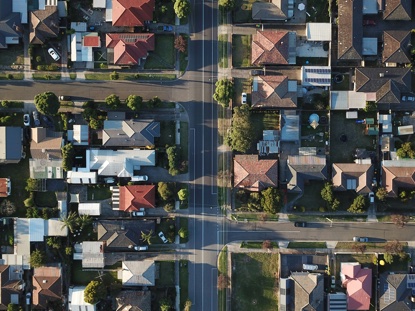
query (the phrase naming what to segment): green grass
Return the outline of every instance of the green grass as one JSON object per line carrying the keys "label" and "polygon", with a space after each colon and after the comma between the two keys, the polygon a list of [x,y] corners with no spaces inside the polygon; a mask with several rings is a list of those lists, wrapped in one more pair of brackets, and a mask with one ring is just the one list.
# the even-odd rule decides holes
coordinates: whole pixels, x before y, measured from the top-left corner
{"label": "green grass", "polygon": [[[180,217],[180,228],[184,228],[184,229],[188,230],[188,218],[186,217]],[[181,238],[180,236],[180,243],[186,243],[188,242],[188,238]]]}
{"label": "green grass", "polygon": [[321,197],[321,190],[323,189],[325,182],[323,181],[319,181],[311,180],[304,188],[304,192],[302,197],[296,201],[294,206],[294,210],[298,212],[302,211],[303,207],[308,211],[318,211],[320,207],[325,207],[326,203]]}
{"label": "green grass", "polygon": [[[374,242],[368,242],[366,243],[362,242],[357,243],[360,245],[365,245],[367,250],[375,250],[380,251],[378,250],[383,250],[385,246],[388,243],[384,242],[378,242],[380,243]],[[353,249],[354,245],[358,244],[356,243],[358,242],[338,242],[336,246],[336,249]],[[409,245],[405,242],[399,242],[405,247],[407,247]]]}
{"label": "green grass", "polygon": [[[263,242],[255,241],[249,241],[247,242],[243,241],[240,246],[240,248],[253,249],[262,249]],[[278,244],[275,242],[271,242],[272,248],[278,248]]]}
{"label": "green grass", "polygon": [[149,55],[146,60],[144,67],[146,69],[174,69],[175,63],[175,58],[176,52],[174,48],[174,36],[170,34],[168,35],[157,35],[155,38],[155,50],[149,53]]}
{"label": "green grass", "polygon": [[72,261],[71,274],[71,284],[80,285],[87,285],[90,281],[95,280],[102,280],[105,285],[108,286],[112,283],[120,281],[117,278],[117,273],[114,268],[114,271],[105,271],[104,273],[100,273],[97,271],[92,271],[82,268],[82,263],[81,259],[76,261]]}
{"label": "green grass", "polygon": [[61,78],[61,74],[51,73],[45,73],[47,74],[41,73],[33,73],[32,75],[34,80],[60,80]]}
{"label": "green grass", "polygon": [[99,187],[88,186],[87,190],[88,200],[98,201],[99,200],[103,200],[111,198],[112,194],[111,190],[107,187],[103,186]]}
{"label": "green grass", "polygon": [[[355,253],[357,254],[337,254],[335,257],[335,274],[338,278],[340,271],[340,263],[345,262],[358,262],[364,267],[374,268],[373,260],[373,258],[374,254],[359,254]],[[373,271],[373,275],[376,275],[375,271]]]}
{"label": "green grass", "polygon": [[280,216],[266,213],[235,213],[231,216],[233,220],[242,221],[246,221],[244,220],[251,221],[278,221],[279,217]]}
{"label": "green grass", "polygon": [[0,65],[7,66],[12,66],[13,64],[18,65],[23,65],[24,63],[24,53],[23,46],[19,44],[20,45],[9,45],[7,49],[2,49],[0,55]]}
{"label": "green grass", "polygon": [[256,113],[251,113],[251,121],[253,125],[253,130],[254,138],[250,149],[248,153],[257,153],[257,149],[256,149],[258,141],[263,139],[263,130],[279,130],[280,126],[279,125],[279,114],[275,111],[276,112],[270,111],[259,111]]}
{"label": "green grass", "polygon": [[185,301],[189,298],[188,293],[189,279],[188,264],[188,260],[180,260],[179,263],[179,278],[180,294],[180,298],[181,308],[183,309]]}
{"label": "green grass", "polygon": [[[311,215],[307,216],[300,213],[298,214],[289,214],[288,217],[291,222],[298,221],[320,222],[324,222],[329,223],[329,222],[326,218],[325,213],[321,213],[321,216]],[[335,215],[327,214],[328,218],[334,221],[349,222],[366,222],[368,216],[364,215]]]}
{"label": "green grass", "polygon": [[233,102],[233,106],[239,106],[241,103],[241,94],[242,92],[246,92],[248,96],[248,103],[250,102],[251,88],[251,81],[247,79],[237,78],[233,78],[234,83],[234,87]]}
{"label": "green grass", "polygon": [[327,248],[326,242],[289,242],[288,248],[294,249],[301,248]]}
{"label": "green grass", "polygon": [[139,76],[138,80],[174,80],[177,78],[176,74],[139,74]]}
{"label": "green grass", "polygon": [[264,253],[241,253],[232,255],[233,270],[232,275],[232,310],[245,311],[260,310],[265,311],[278,309],[278,304],[276,296],[276,284],[277,280],[275,276],[278,272],[278,254]]}
{"label": "green grass", "polygon": [[[221,274],[227,274],[228,264],[228,260],[227,262],[228,256],[227,248],[225,245],[220,252],[218,258],[218,275]],[[222,289],[224,290],[218,290],[218,310],[222,311],[226,311],[226,303],[227,297],[226,293],[227,293],[226,289]]]}
{"label": "green grass", "polygon": [[249,35],[232,35],[232,66],[235,67],[247,67],[251,66],[251,36]]}
{"label": "green grass", "polygon": [[49,207],[54,208],[52,207],[57,207],[57,203],[58,204],[56,196],[54,192],[46,191],[48,192],[35,192],[35,202],[38,207]]}
{"label": "green grass", "polygon": [[252,3],[256,2],[254,1],[256,0],[236,0],[235,3],[235,7],[233,11],[233,19],[232,19],[234,24],[240,23],[244,23],[253,22],[252,17]]}
{"label": "green grass", "polygon": [[[9,74],[13,75],[12,76],[10,80],[23,80],[24,78],[24,74],[19,72],[14,72]],[[0,73],[0,80],[9,80],[8,73]]]}
{"label": "green grass", "polygon": [[173,121],[161,121],[160,124],[161,131],[160,136],[161,137],[157,138],[156,146],[163,148],[167,145],[172,146],[176,145],[175,144],[175,122]]}
{"label": "green grass", "polygon": [[228,35],[226,34],[220,34],[218,37],[218,42],[219,64],[218,62],[219,67],[224,68],[228,68],[228,53],[227,49],[228,45]]}
{"label": "green grass", "polygon": [[159,266],[159,279],[156,280],[156,285],[158,286],[167,287],[171,287],[175,285],[175,262],[173,261],[158,261],[157,263]]}
{"label": "green grass", "polygon": [[183,73],[186,71],[188,64],[188,55],[186,50],[186,53],[179,52],[180,68],[180,72]]}
{"label": "green grass", "polygon": [[[188,133],[189,131],[187,122],[180,122],[180,159],[183,161],[188,161],[188,144],[189,146],[188,137]],[[187,170],[184,172],[182,173],[187,173]]]}
{"label": "green grass", "polygon": [[[408,260],[402,260],[397,256],[393,256],[393,261],[391,264],[385,263],[384,267],[380,265],[378,267],[379,269],[379,273],[388,272],[392,272],[392,271],[396,272],[400,272],[407,273],[409,266],[408,268],[409,263]],[[383,254],[379,254],[378,258],[379,260],[383,259]]]}

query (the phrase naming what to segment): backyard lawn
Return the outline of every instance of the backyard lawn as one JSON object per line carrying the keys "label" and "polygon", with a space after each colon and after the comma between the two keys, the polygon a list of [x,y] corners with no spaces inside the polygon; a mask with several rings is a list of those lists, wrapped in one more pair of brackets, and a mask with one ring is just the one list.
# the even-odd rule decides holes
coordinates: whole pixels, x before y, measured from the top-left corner
{"label": "backyard lawn", "polygon": [[88,191],[87,189],[88,196],[88,200],[96,201],[103,200],[111,198],[112,194],[111,190],[107,187],[103,186],[99,187],[88,186]]}
{"label": "backyard lawn", "polygon": [[251,152],[252,154],[257,152],[256,146],[258,141],[263,139],[263,130],[280,130],[279,119],[279,115],[275,110],[275,114],[273,111],[257,111],[253,110],[251,113],[251,121],[253,126],[254,138],[252,145],[250,149],[247,153]]}
{"label": "backyard lawn", "polygon": [[174,48],[174,35],[158,35],[155,39],[155,50],[149,54],[144,65],[145,69],[173,69],[175,64],[175,58],[176,52]]}
{"label": "backyard lawn", "polygon": [[266,253],[240,253],[236,254],[232,254],[232,263],[233,267],[232,276],[232,310],[243,311],[259,310],[263,311],[272,310],[277,310],[278,308],[276,285],[278,274],[278,254]]}
{"label": "backyard lawn", "polygon": [[71,272],[72,276],[71,280],[71,284],[80,285],[87,285],[90,281],[95,280],[102,280],[106,286],[110,285],[110,284],[115,282],[119,282],[117,278],[117,272],[115,268],[111,271],[107,271],[103,273],[99,271],[89,271],[82,268],[82,260],[72,261],[72,267]]}
{"label": "backyard lawn", "polygon": [[232,35],[232,66],[235,67],[247,67],[251,66],[251,36],[249,35]]}
{"label": "backyard lawn", "polygon": [[175,284],[175,262],[173,261],[159,261],[155,263],[160,266],[159,267],[159,279],[156,280],[156,284],[157,286],[166,287],[173,287]]}

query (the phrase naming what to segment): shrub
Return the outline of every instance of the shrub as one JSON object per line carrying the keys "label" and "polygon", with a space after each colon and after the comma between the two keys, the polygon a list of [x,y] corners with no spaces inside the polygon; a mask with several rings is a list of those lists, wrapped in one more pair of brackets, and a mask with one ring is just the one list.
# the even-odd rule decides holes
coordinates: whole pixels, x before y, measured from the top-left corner
{"label": "shrub", "polygon": [[100,69],[108,69],[108,65],[105,63],[100,63]]}
{"label": "shrub", "polygon": [[37,56],[36,57],[36,62],[40,63],[42,61],[42,57],[39,55]]}
{"label": "shrub", "polygon": [[112,80],[118,80],[119,78],[119,74],[115,71],[111,73],[110,78]]}
{"label": "shrub", "polygon": [[7,79],[12,80],[14,78],[12,74],[10,73],[7,74]]}

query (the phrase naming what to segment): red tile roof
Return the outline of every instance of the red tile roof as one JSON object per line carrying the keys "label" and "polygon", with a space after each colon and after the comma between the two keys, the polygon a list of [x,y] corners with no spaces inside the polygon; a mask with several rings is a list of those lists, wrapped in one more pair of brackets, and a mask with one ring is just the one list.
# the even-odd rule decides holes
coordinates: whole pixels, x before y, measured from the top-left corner
{"label": "red tile roof", "polygon": [[153,51],[155,47],[155,37],[153,33],[107,33],[106,36],[106,48],[114,48],[114,64],[119,65],[133,65],[138,64],[138,60],[146,57],[149,51]]}
{"label": "red tile roof", "polygon": [[241,188],[252,191],[260,191],[268,187],[278,187],[278,160],[258,159],[258,155],[235,155],[234,160],[234,188]]}
{"label": "red tile roof", "polygon": [[7,178],[0,178],[0,197],[7,197],[8,195],[8,185],[10,182],[11,181]]}
{"label": "red tile roof", "polygon": [[347,309],[350,310],[369,310],[370,306],[370,302],[372,290],[372,269],[362,269],[360,264],[350,263],[342,263],[342,272],[345,276],[345,280],[343,281],[343,285],[347,290],[347,302],[348,300]]}
{"label": "red tile roof", "polygon": [[263,64],[288,64],[289,46],[289,31],[277,31],[267,30],[265,31],[259,31],[253,36],[252,43],[252,53],[251,60],[252,64],[258,65]]}
{"label": "red tile roof", "polygon": [[112,26],[125,26],[129,27],[140,26],[144,26],[144,21],[149,21],[153,19],[153,12],[155,8],[155,0],[112,0]]}
{"label": "red tile roof", "polygon": [[100,47],[100,37],[98,36],[84,36],[83,39],[83,46],[94,47]]}
{"label": "red tile roof", "polygon": [[288,87],[289,80],[287,76],[275,76],[271,75],[269,76],[260,76],[256,77],[256,82],[254,81],[257,85],[257,90],[252,92],[252,107],[262,107],[295,108],[297,107],[297,92],[289,92]]}
{"label": "red tile roof", "polygon": [[155,208],[155,194],[156,190],[154,185],[132,185],[130,186],[124,186],[119,188],[120,192],[120,205],[119,210],[128,212],[137,211],[141,208]]}
{"label": "red tile roof", "polygon": [[48,302],[56,301],[61,299],[62,293],[62,288],[61,269],[57,267],[42,267],[34,269],[34,273],[32,281],[33,287],[33,304],[35,308],[46,309]]}

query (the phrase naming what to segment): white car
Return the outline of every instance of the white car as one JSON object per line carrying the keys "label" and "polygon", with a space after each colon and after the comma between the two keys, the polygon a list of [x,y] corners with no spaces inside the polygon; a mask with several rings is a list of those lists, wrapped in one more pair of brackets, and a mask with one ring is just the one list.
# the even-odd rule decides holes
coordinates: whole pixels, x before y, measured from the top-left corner
{"label": "white car", "polygon": [[140,176],[133,176],[131,179],[131,181],[137,182],[140,181],[148,181],[148,176],[146,175],[142,175]]}
{"label": "white car", "polygon": [[23,119],[24,126],[30,126],[30,114],[24,114]]}
{"label": "white car", "polygon": [[242,93],[241,98],[241,103],[243,104],[247,104],[247,93]]}
{"label": "white car", "polygon": [[164,243],[168,243],[168,241],[164,235],[164,234],[161,230],[158,234],[158,235],[161,239],[163,242]]}
{"label": "white car", "polygon": [[148,246],[146,245],[142,246],[134,246],[134,250],[139,251],[146,251],[148,250]]}
{"label": "white car", "polygon": [[53,48],[49,48],[48,51],[49,55],[56,61],[57,61],[61,58],[60,57],[57,53]]}

